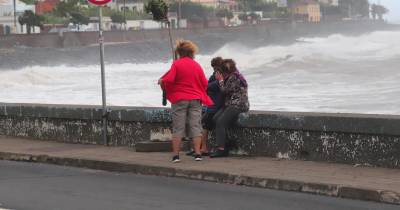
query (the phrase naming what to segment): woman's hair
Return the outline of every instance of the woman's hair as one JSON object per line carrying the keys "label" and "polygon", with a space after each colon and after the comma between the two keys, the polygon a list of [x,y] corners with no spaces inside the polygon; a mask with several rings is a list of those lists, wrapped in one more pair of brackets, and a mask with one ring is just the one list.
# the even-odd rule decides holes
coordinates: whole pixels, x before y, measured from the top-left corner
{"label": "woman's hair", "polygon": [[229,73],[227,74],[237,71],[236,64],[234,60],[232,59],[224,59],[223,61],[223,65],[222,65],[224,73]]}
{"label": "woman's hair", "polygon": [[179,55],[180,58],[185,57],[195,58],[194,57],[194,56],[198,51],[198,47],[192,42],[188,40],[177,40],[176,43],[176,48],[175,52]]}
{"label": "woman's hair", "polygon": [[223,61],[225,61],[221,58],[223,57],[216,57],[211,60],[211,65],[214,69],[216,71],[222,71]]}

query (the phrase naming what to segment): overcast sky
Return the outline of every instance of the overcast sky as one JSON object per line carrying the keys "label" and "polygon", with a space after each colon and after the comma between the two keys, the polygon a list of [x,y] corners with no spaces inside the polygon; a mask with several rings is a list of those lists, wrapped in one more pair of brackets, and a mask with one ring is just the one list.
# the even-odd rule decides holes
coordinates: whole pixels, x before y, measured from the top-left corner
{"label": "overcast sky", "polygon": [[[400,24],[400,0],[380,0],[380,1],[382,5],[386,6],[390,11],[390,13],[384,17],[386,18],[384,19],[389,19],[387,20],[392,21],[399,22]],[[379,0],[370,0],[371,3],[377,3]]]}

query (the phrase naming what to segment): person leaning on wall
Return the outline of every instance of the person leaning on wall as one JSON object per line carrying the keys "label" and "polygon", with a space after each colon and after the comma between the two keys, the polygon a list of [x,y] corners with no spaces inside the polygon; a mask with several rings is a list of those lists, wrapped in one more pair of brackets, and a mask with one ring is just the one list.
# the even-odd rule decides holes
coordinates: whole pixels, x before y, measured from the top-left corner
{"label": "person leaning on wall", "polygon": [[216,127],[215,131],[216,133],[217,149],[209,156],[212,158],[225,157],[229,155],[229,150],[226,146],[227,140],[226,129],[230,127],[237,120],[240,113],[247,112],[250,108],[248,97],[248,84],[244,77],[238,70],[235,62],[231,59],[224,59],[222,67],[222,73],[217,72],[216,75],[220,89],[224,99],[224,105],[215,115],[213,119],[215,123]]}
{"label": "person leaning on wall", "polygon": [[195,152],[194,159],[201,162],[202,158],[200,149],[202,138],[202,127],[201,122],[202,104],[209,106],[213,105],[211,98],[207,95],[206,91],[208,83],[202,68],[194,59],[195,55],[198,50],[197,46],[192,42],[187,40],[177,40],[175,52],[179,58],[175,61],[173,63],[169,71],[160,78],[159,83],[166,92],[166,98],[170,101],[172,110],[172,142],[173,154],[172,163],[180,162],[179,154],[183,137],[187,137],[193,139],[194,150]]}

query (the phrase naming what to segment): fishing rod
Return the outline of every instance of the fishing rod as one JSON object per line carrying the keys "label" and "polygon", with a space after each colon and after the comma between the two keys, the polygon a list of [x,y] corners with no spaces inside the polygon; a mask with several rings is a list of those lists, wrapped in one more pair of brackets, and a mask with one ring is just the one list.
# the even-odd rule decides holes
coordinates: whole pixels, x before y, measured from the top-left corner
{"label": "fishing rod", "polygon": [[[166,24],[168,29],[169,39],[172,57],[172,58],[174,62],[177,58],[174,48],[172,34],[171,27],[171,23],[168,18],[168,7],[167,3],[164,2],[164,0],[150,0],[146,6],[145,7],[146,12],[152,15],[153,16],[153,20],[159,22],[164,23]],[[162,94],[162,105],[165,106],[167,105],[166,91],[164,87],[162,85],[164,84],[160,84],[162,88],[163,93]]]}

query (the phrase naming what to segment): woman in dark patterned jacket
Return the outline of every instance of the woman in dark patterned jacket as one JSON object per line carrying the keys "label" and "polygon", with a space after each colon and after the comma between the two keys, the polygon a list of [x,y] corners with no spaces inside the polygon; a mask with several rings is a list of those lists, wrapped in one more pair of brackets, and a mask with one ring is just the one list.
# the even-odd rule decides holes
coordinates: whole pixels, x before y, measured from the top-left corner
{"label": "woman in dark patterned jacket", "polygon": [[216,78],[219,82],[220,89],[224,99],[224,104],[223,108],[216,113],[214,117],[214,121],[216,125],[216,138],[218,147],[214,153],[209,156],[213,158],[221,157],[225,157],[229,155],[229,151],[226,147],[226,130],[232,123],[236,121],[240,113],[247,112],[249,109],[248,90],[248,86],[247,82],[241,73],[237,70],[235,62],[231,59],[224,59],[222,73],[216,73]]}

